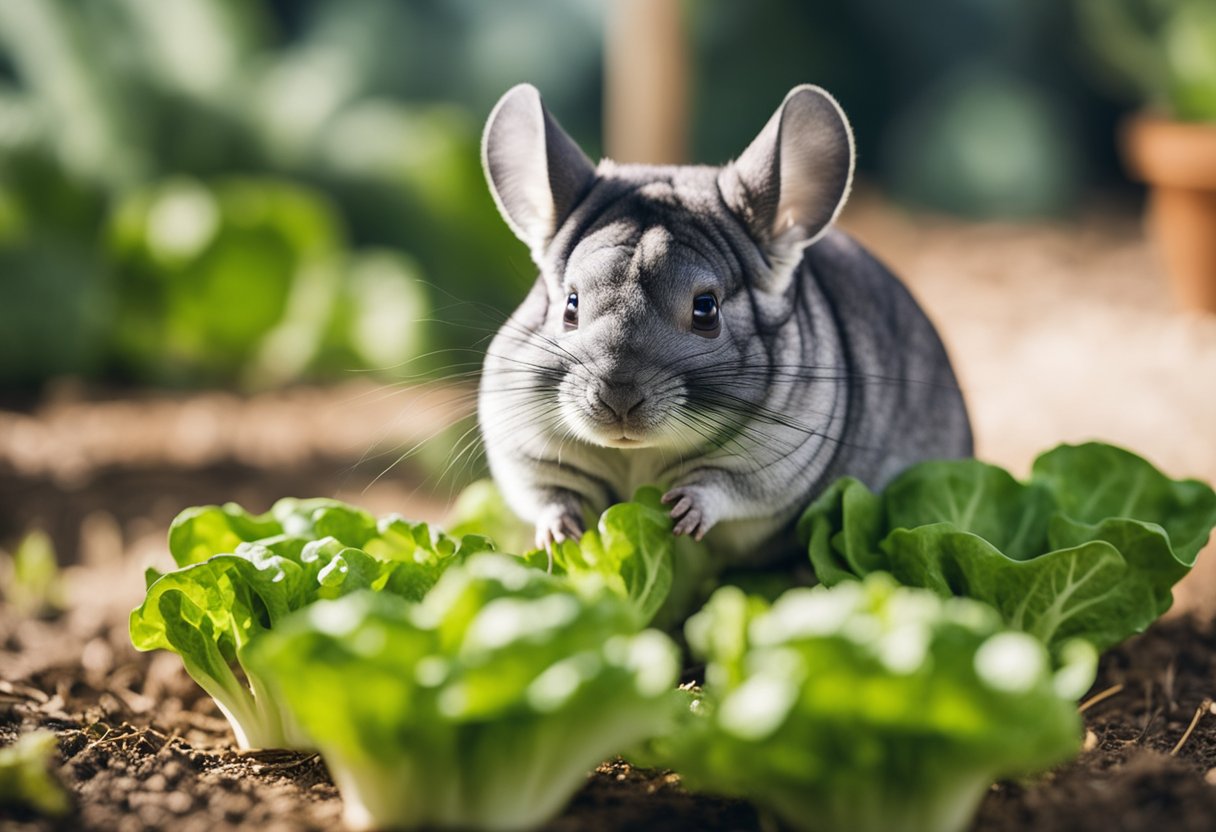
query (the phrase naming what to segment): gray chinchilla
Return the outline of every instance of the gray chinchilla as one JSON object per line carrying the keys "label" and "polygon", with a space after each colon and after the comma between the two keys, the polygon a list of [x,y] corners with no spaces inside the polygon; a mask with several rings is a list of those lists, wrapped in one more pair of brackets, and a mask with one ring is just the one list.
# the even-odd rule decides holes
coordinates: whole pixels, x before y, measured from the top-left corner
{"label": "gray chinchilla", "polygon": [[702,538],[728,561],[759,566],[789,553],[795,516],[834,478],[849,474],[877,488],[917,460],[970,456],[973,444],[966,410],[945,351],[932,325],[900,282],[857,243],[832,225],[850,190],[854,159],[852,131],[834,98],[809,84],[794,88],[750,146],[724,167],[593,164],[546,111],[535,87],[522,84],[506,92],[489,117],[483,140],[483,163],[495,200],[509,226],[529,247],[540,272],[533,289],[490,344],[481,381],[478,416],[491,471],[512,509],[536,526],[538,547],[582,533],[584,514],[628,498],[640,484],[660,484],[676,521],[675,532]]}

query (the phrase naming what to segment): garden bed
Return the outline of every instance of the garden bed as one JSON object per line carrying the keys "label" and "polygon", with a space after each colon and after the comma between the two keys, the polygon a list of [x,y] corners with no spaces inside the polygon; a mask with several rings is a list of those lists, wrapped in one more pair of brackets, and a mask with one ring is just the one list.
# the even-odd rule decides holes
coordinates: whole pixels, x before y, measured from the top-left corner
{"label": "garden bed", "polygon": [[[9,459],[0,485],[6,526],[34,516],[56,531],[66,562],[67,613],[51,619],[19,619],[10,608],[0,615],[0,745],[35,727],[48,727],[59,736],[60,776],[75,795],[75,812],[57,823],[31,817],[5,819],[14,830],[259,829],[331,829],[341,821],[338,794],[318,757],[288,752],[237,752],[226,722],[206,695],[186,676],[176,655],[135,653],[129,645],[125,614],[141,599],[143,566],[167,561],[162,539],[171,515],[184,505],[234,497],[257,509],[281,493],[334,494],[387,509],[406,507],[434,516],[437,503],[417,502],[418,483],[405,465],[370,493],[332,487],[351,476],[349,455],[334,433],[324,443],[285,449],[292,462],[268,464],[231,447],[202,449],[195,460],[131,456],[135,436],[157,428],[150,422],[179,420],[198,400],[158,401],[122,405],[146,419],[128,441],[128,455],[81,465],[70,480],[54,470],[20,469]],[[1216,715],[1205,713],[1175,753],[1194,715],[1216,691],[1216,631],[1195,617],[1175,617],[1106,655],[1093,692],[1107,695],[1086,709],[1087,749],[1077,761],[1036,782],[999,784],[984,802],[976,830],[1105,830],[1116,817],[1122,830],[1207,830],[1216,827]],[[689,795],[674,774],[633,770],[620,761],[602,765],[551,830],[653,828],[760,829],[760,820],[746,804]],[[87,432],[114,403],[94,402],[75,416],[37,417],[48,438],[87,447]],[[250,405],[222,398],[215,419],[245,419],[247,432],[263,419],[290,425],[287,403],[255,417]],[[348,402],[351,390],[327,396],[330,401]],[[299,440],[312,433],[298,426]]]}
{"label": "garden bed", "polygon": [[[302,389],[247,398],[217,392],[185,396],[56,390],[36,401],[6,401],[0,409],[0,546],[10,546],[31,527],[48,530],[65,565],[67,613],[48,620],[20,620],[10,607],[0,607],[0,746],[33,727],[48,727],[59,736],[59,773],[75,796],[75,812],[57,823],[30,817],[0,817],[6,830],[333,829],[341,824],[338,795],[318,757],[285,752],[238,753],[226,722],[170,654],[136,654],[128,643],[126,615],[143,597],[143,567],[170,564],[163,540],[170,520],[184,506],[234,500],[260,512],[280,496],[336,496],[380,513],[398,511],[429,521],[440,517],[466,463],[452,454],[463,426],[444,434],[468,409],[467,391],[402,391],[355,382],[338,388]],[[942,327],[971,405],[982,456],[1023,472],[1033,451],[1067,439],[1107,438],[1142,452],[1172,475],[1216,479],[1216,444],[1200,442],[1216,414],[1216,394],[1196,381],[1216,369],[1216,321],[1174,316],[1152,278],[1153,262],[1128,219],[1098,219],[1074,228],[975,226],[911,220],[863,203],[851,212],[855,230],[900,269]],[[1080,759],[1039,780],[994,786],[974,827],[980,830],[1216,830],[1216,717],[1201,708],[1216,692],[1216,633],[1205,618],[1176,615],[1104,656],[1093,694],[1107,694],[1084,711],[1088,740]],[[618,761],[600,767],[552,829],[760,829],[760,820],[745,803],[689,796],[674,775],[633,770]],[[1211,546],[1179,593],[1189,608],[1210,610],[1216,553]],[[398,457],[427,436],[437,436],[424,466]]]}
{"label": "garden bed", "polygon": [[[317,756],[283,751],[236,752],[226,721],[182,670],[176,656],[136,654],[128,647],[125,619],[84,607],[55,620],[18,620],[7,612],[0,621],[4,681],[0,683],[0,743],[8,744],[19,732],[42,726],[58,734],[61,763],[58,773],[74,794],[77,809],[59,822],[21,816],[6,818],[6,830],[108,830],[331,829],[339,824],[341,801],[324,767]],[[1105,656],[1094,692],[1105,697],[1086,708],[1087,747],[1078,760],[1037,781],[995,785],[981,809],[976,830],[1108,830],[1116,818],[1120,830],[1208,830],[1216,827],[1216,716],[1206,710],[1216,676],[1216,632],[1190,617],[1164,621]],[[688,795],[674,774],[635,770],[618,760],[601,765],[562,816],[547,830],[688,829],[737,830],[761,828],[758,818],[745,803]],[[116,576],[95,570],[75,575],[103,587]],[[1202,713],[1192,732],[1186,733],[1197,711]]]}

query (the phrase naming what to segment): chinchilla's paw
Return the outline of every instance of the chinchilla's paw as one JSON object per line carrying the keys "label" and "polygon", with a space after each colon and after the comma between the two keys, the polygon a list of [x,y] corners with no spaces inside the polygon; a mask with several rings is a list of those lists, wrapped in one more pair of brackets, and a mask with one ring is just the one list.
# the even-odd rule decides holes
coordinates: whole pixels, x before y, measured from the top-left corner
{"label": "chinchilla's paw", "polygon": [[718,514],[714,508],[714,501],[704,487],[695,485],[687,485],[673,488],[663,495],[662,502],[666,504],[674,504],[669,514],[676,521],[673,531],[676,535],[688,534],[699,542],[718,520]]}
{"label": "chinchilla's paw", "polygon": [[578,512],[567,506],[556,504],[546,507],[536,522],[536,546],[551,554],[553,546],[569,539],[576,540],[580,539],[584,531],[582,519]]}

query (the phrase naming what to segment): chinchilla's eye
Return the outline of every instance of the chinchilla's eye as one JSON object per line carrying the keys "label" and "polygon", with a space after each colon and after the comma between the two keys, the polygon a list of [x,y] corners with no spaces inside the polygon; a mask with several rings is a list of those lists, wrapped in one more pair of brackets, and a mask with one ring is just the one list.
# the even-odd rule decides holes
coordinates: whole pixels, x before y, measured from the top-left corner
{"label": "chinchilla's eye", "polygon": [[576,292],[572,292],[567,297],[563,320],[566,328],[569,329],[577,328],[578,324],[578,296]]}
{"label": "chinchilla's eye", "polygon": [[709,337],[715,336],[720,328],[718,300],[711,294],[706,293],[696,296],[693,302],[692,328],[699,334]]}

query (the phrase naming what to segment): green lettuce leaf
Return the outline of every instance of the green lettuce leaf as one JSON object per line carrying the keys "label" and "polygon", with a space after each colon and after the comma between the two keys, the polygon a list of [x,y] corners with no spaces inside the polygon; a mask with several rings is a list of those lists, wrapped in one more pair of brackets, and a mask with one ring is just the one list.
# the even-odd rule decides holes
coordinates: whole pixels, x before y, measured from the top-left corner
{"label": "green lettuce leaf", "polygon": [[307,741],[268,694],[260,677],[245,666],[247,646],[295,610],[362,589],[387,592],[412,601],[420,600],[451,564],[462,561],[469,553],[493,549],[488,539],[472,535],[455,539],[395,516],[378,519],[359,509],[328,499],[283,499],[264,515],[253,515],[234,504],[186,509],[172,524],[169,537],[170,551],[180,568],[168,573],[149,572],[146,599],[130,616],[131,641],[138,650],[166,649],[179,654],[189,674],[211,695],[228,718],[241,747],[300,747]]}
{"label": "green lettuce leaf", "polygon": [[574,585],[593,593],[605,586],[629,602],[638,614],[640,625],[671,626],[682,620],[709,593],[705,587],[720,569],[705,546],[687,537],[674,536],[670,508],[662,503],[660,490],[651,486],[640,487],[631,501],[610,506],[578,541],[568,540],[556,545],[551,553],[530,546],[534,531],[512,514],[494,483],[485,479],[469,486],[458,498],[448,526],[453,534],[466,534],[476,531],[492,536],[500,551],[519,552],[527,564],[565,577]]}
{"label": "green lettuce leaf", "polygon": [[1172,586],[1188,573],[1216,522],[1216,495],[1209,486],[1192,480],[1173,481],[1138,456],[1113,446],[1093,443],[1057,448],[1037,458],[1029,482],[1021,483],[1000,468],[972,460],[922,463],[907,470],[878,495],[850,477],[837,481],[806,511],[799,524],[813,567],[823,584],[834,585],[878,571],[890,572],[901,583],[988,602],[999,610],[1007,623],[1034,635],[1053,648],[1074,637],[1085,638],[1103,650],[1144,629],[1172,604]]}
{"label": "green lettuce leaf", "polygon": [[599,761],[666,728],[679,665],[675,645],[656,630],[638,632],[634,610],[613,592],[575,592],[567,581],[505,556],[486,554],[449,569],[420,603],[412,604],[385,593],[364,592],[313,605],[292,616],[253,645],[248,659],[319,748],[343,795],[346,823],[354,829],[440,827],[496,829],[530,829],[557,813]]}
{"label": "green lettuce leaf", "polygon": [[831,588],[792,589],[771,605],[732,587],[721,588],[685,627],[693,654],[707,661],[704,688],[691,698],[685,720],[651,747],[652,755],[681,773],[689,787],[749,799],[779,816],[791,828],[820,832],[952,832],[966,828],[980,800],[994,779],[1035,773],[1069,758],[1079,749],[1081,725],[1073,700],[1093,681],[1097,654],[1086,642],[1070,642],[1055,671],[1044,645],[1026,634],[1006,629],[990,606],[963,599],[945,599],[925,590],[898,587],[888,576],[877,575]]}
{"label": "green lettuce leaf", "polygon": [[517,517],[507,504],[496,484],[491,479],[480,479],[466,486],[458,496],[446,519],[444,526],[450,534],[457,535],[476,533],[494,539],[500,551],[515,553],[526,553],[534,548],[534,530],[532,526]]}
{"label": "green lettuce leaf", "polygon": [[[676,543],[669,507],[662,505],[658,488],[644,487],[635,494],[633,501],[612,506],[603,513],[595,527],[588,529],[579,541],[568,540],[553,548],[553,571],[568,578],[573,583],[595,589],[602,585],[629,601],[643,624],[650,622],[664,604],[672,588]],[[529,557],[530,562],[537,563],[546,555],[534,551]]]}

